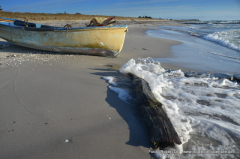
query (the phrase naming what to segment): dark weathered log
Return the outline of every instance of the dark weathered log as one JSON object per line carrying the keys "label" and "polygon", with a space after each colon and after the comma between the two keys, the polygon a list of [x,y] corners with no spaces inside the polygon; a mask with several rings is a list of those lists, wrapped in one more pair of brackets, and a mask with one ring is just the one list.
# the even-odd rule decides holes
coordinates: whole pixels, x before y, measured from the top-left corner
{"label": "dark weathered log", "polygon": [[147,82],[144,80],[134,75],[130,75],[133,77],[133,83],[135,90],[135,91],[137,98],[138,103],[137,104],[140,109],[150,128],[151,135],[152,137],[151,139],[154,144],[156,147],[160,147],[162,145],[171,145],[174,143],[178,144],[182,144],[182,143],[179,137],[170,120],[167,116],[162,107],[162,104],[158,101],[157,101],[152,92]]}

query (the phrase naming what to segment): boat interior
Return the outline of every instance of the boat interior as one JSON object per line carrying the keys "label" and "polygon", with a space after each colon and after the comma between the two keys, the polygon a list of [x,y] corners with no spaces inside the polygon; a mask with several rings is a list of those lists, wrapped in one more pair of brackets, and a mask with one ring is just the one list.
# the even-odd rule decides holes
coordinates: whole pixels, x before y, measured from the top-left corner
{"label": "boat interior", "polygon": [[[86,27],[90,28],[101,27],[128,27],[126,26],[113,26],[111,25],[117,21],[115,21],[109,22],[105,25],[98,23],[100,25],[89,25],[85,27],[81,27],[73,28],[71,25],[67,24],[63,27],[58,27],[54,26],[44,25],[41,24],[28,22],[15,19],[9,18],[0,17],[0,26],[7,26],[16,28],[21,29],[23,29],[29,31],[50,31],[59,30],[57,31],[64,30],[70,30],[81,29],[85,29]],[[106,20],[109,21],[109,19]],[[110,20],[112,19],[111,17]]]}
{"label": "boat interior", "polygon": [[19,20],[8,18],[0,18],[0,24],[7,26],[18,27],[22,27],[20,28],[24,27],[25,30],[34,31],[55,31],[53,30],[57,28],[61,28],[62,27],[58,27],[52,26],[44,25],[36,23],[32,23]]}

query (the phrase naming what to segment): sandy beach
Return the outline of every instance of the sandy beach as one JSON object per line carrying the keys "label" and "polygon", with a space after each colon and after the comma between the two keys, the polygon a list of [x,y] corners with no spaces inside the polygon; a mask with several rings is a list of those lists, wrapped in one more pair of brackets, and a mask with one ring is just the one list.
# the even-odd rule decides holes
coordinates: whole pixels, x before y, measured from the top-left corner
{"label": "sandy beach", "polygon": [[[49,159],[55,158],[59,159],[100,158],[105,159],[136,158],[140,159],[153,158],[155,156],[148,153],[154,148],[150,136],[147,125],[141,116],[137,108],[127,104],[120,100],[115,92],[111,91],[108,87],[109,84],[102,78],[105,76],[124,76],[117,70],[131,58],[159,57],[158,58],[171,56],[171,46],[180,44],[179,42],[149,37],[145,36],[145,31],[150,27],[165,25],[179,25],[178,23],[165,21],[144,23],[136,22],[127,22],[123,21],[118,24],[129,24],[129,31],[127,32],[125,42],[122,50],[118,57],[114,58],[110,58],[94,56],[65,54],[47,54],[42,51],[17,46],[1,39],[0,45],[4,46],[0,51],[1,66],[0,67],[0,131],[1,135],[0,140],[0,159]],[[80,25],[80,21],[68,22],[56,22],[45,21],[46,24],[56,24],[60,26],[68,23]],[[162,66],[167,69],[175,69],[180,67],[168,64]],[[82,26],[86,21],[81,22]]]}

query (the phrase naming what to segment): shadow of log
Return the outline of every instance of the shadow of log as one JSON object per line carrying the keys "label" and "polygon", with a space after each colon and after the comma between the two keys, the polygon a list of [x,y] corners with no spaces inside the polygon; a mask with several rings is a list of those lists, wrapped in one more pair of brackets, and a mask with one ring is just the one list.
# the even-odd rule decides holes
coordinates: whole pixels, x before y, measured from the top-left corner
{"label": "shadow of log", "polygon": [[[139,112],[139,108],[135,107],[124,102],[120,99],[118,97],[116,93],[114,92],[109,88],[108,87],[107,92],[106,101],[111,107],[115,109],[118,113],[125,121],[128,125],[129,131],[129,139],[126,143],[127,145],[136,146],[140,146],[148,148],[153,148],[154,146],[151,142],[149,130],[148,132],[148,126],[143,118]],[[94,70],[98,71],[92,74],[98,75],[103,77],[106,76],[115,76],[113,77],[120,76],[126,76],[112,69],[94,69]],[[131,78],[127,77],[130,80],[125,82],[129,82],[131,88],[132,82]]]}

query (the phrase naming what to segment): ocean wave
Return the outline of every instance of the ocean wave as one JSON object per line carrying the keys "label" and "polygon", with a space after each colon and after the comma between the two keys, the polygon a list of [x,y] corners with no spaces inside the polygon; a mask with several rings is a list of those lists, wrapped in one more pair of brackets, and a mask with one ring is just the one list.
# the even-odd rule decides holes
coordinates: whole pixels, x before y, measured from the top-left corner
{"label": "ocean wave", "polygon": [[[240,100],[240,84],[228,80],[206,75],[202,77],[186,77],[184,73],[180,70],[173,71],[162,68],[159,62],[156,62],[149,58],[146,59],[136,59],[138,60],[131,59],[119,69],[120,72],[126,74],[131,73],[147,81],[156,99],[163,104],[163,108],[171,121],[183,144],[184,143],[189,142],[188,143],[183,150],[183,145],[175,145],[175,147],[169,147],[163,150],[166,151],[178,151],[183,154],[179,158],[191,158],[191,153],[189,156],[185,153],[186,149],[192,152],[212,150],[211,151],[223,150],[226,151],[230,150],[235,152],[239,151],[240,125],[240,108],[239,104]],[[195,156],[206,158],[219,158],[219,155],[206,153],[200,154],[196,153]],[[220,157],[225,159],[237,157],[232,154],[224,154]],[[155,154],[161,158],[168,157],[160,151]]]}
{"label": "ocean wave", "polygon": [[204,36],[204,38],[208,40],[213,41],[223,46],[225,46],[235,50],[240,51],[240,29],[234,29],[225,31],[219,32],[217,32],[210,34]]}

